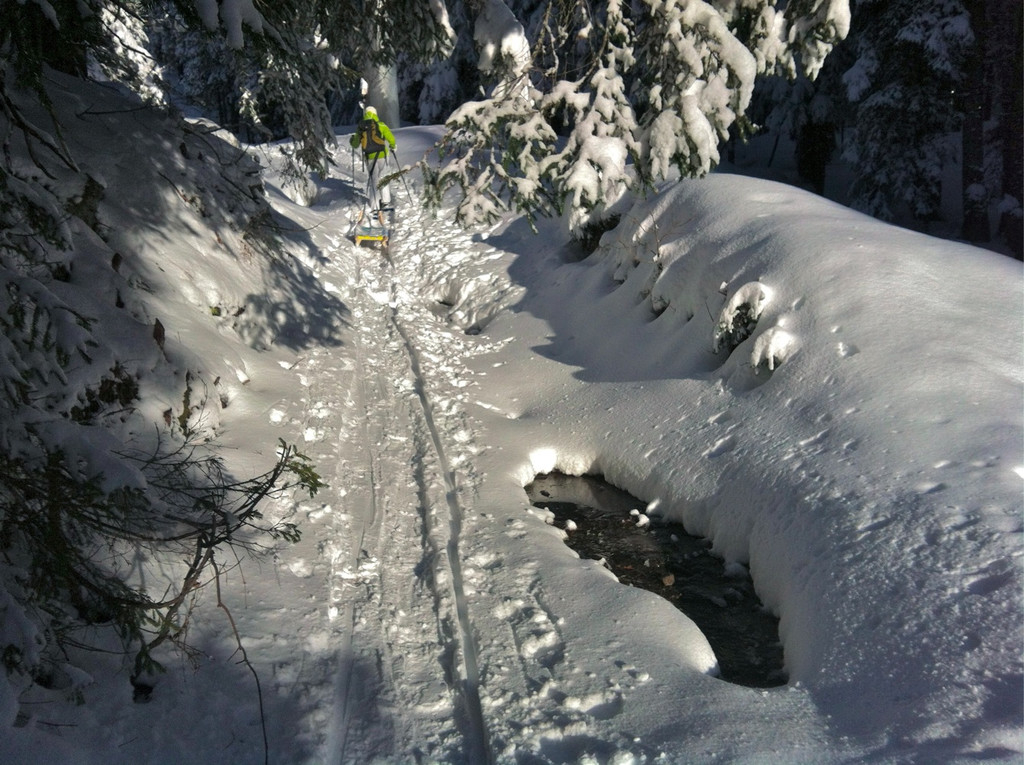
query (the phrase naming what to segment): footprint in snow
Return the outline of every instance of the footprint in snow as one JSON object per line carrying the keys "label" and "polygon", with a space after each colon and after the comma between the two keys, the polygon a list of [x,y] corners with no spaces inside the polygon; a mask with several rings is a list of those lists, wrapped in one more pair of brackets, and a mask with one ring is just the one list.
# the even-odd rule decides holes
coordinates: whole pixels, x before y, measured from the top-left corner
{"label": "footprint in snow", "polygon": [[729,452],[736,448],[736,438],[730,435],[720,439],[710,448],[703,455],[709,458],[714,458],[720,456]]}

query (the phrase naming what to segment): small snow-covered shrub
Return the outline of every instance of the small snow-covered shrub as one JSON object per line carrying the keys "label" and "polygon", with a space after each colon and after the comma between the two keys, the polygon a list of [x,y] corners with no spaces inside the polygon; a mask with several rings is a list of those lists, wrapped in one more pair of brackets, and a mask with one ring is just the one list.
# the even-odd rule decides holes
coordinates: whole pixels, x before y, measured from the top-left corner
{"label": "small snow-covered shrub", "polygon": [[764,308],[770,300],[772,294],[770,288],[759,282],[750,282],[741,287],[728,301],[720,314],[714,331],[713,350],[716,354],[720,348],[725,348],[727,353],[732,351],[752,334]]}
{"label": "small snow-covered shrub", "polygon": [[777,366],[785,362],[795,353],[798,343],[796,337],[780,327],[776,326],[768,329],[755,340],[754,346],[751,356],[751,365],[756,373],[762,365],[767,366],[769,371],[774,371]]}
{"label": "small snow-covered shrub", "polygon": [[574,240],[579,244],[585,256],[594,252],[597,248],[603,235],[607,232],[616,228],[620,222],[621,216],[616,213],[605,218],[593,219],[579,228],[573,235]]}

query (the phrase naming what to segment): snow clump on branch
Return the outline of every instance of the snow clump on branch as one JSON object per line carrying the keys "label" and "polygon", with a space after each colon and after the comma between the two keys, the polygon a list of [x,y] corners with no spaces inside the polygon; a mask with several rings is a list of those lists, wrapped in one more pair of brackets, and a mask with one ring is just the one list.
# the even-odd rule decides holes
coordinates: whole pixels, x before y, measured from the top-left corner
{"label": "snow clump on branch", "polygon": [[243,23],[258,34],[263,32],[263,16],[254,8],[252,0],[212,0],[195,0],[197,11],[205,27],[211,32],[218,30],[219,22],[224,24],[227,34],[227,43],[229,47],[236,50],[241,49],[244,43],[244,36],[242,30]]}

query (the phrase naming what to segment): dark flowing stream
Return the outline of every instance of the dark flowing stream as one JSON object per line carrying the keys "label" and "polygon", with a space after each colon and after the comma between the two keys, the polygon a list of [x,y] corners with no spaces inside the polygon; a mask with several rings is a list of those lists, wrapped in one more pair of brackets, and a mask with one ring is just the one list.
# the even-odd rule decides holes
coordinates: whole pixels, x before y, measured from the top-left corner
{"label": "dark flowing stream", "polygon": [[602,560],[623,584],[647,589],[669,600],[701,629],[718,658],[722,679],[739,685],[761,688],[780,686],[787,682],[778,632],[778,620],[764,609],[743,566],[726,567],[722,559],[712,554],[710,541],[687,534],[681,525],[643,516],[645,503],[595,477],[554,474],[539,475],[526,489],[533,505],[553,512],[556,526],[568,532],[567,544],[583,557]]}

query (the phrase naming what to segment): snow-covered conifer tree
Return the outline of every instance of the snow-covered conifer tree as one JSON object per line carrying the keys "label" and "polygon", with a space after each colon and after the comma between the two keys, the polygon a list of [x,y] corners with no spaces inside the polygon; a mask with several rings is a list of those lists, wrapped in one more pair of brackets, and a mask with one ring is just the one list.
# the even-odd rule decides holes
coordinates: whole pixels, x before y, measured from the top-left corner
{"label": "snow-covered conifer tree", "polygon": [[564,147],[548,160],[548,172],[556,178],[563,177],[572,230],[582,232],[594,221],[599,221],[632,184],[628,169],[630,163],[636,164],[642,152],[636,115],[627,93],[627,83],[617,72],[628,70],[635,63],[629,26],[623,15],[621,0],[609,0],[602,32],[606,39],[600,42],[605,54],[597,61],[581,99],[577,94],[554,90],[547,100],[563,109],[572,128]]}
{"label": "snow-covered conifer tree", "polygon": [[446,161],[439,171],[427,164],[423,166],[432,200],[438,203],[444,188],[457,185],[463,196],[456,215],[465,226],[493,221],[508,204],[530,213],[541,201],[553,204],[541,174],[541,165],[556,137],[537,109],[529,77],[531,64],[530,49],[522,26],[501,0],[484,0],[484,6],[478,17],[474,34],[480,53],[480,69],[490,81],[491,97],[482,101],[471,101],[461,106],[448,120],[451,131],[438,148]]}
{"label": "snow-covered conifer tree", "polygon": [[479,86],[479,80],[472,31],[465,0],[447,0],[447,8],[453,37],[449,54],[426,61],[419,57],[403,53],[398,60],[399,79],[402,95],[400,102],[404,119],[421,124],[440,124],[464,102],[473,98]]}
{"label": "snow-covered conifer tree", "polygon": [[848,155],[858,174],[853,191],[853,204],[870,214],[890,220],[908,215],[921,220],[936,218],[939,212],[942,167],[950,162],[955,146],[951,136],[959,126],[954,98],[965,50],[972,40],[969,23],[960,0],[896,0],[889,2],[862,0],[856,6],[858,60],[844,76],[849,99],[857,104],[856,135]]}
{"label": "snow-covered conifer tree", "polygon": [[749,104],[756,75],[756,60],[728,27],[724,18],[709,4],[702,2],[677,3],[672,0],[653,0],[649,3],[650,15],[640,31],[638,58],[646,63],[641,76],[643,116],[641,120],[641,134],[645,147],[644,165],[653,180],[664,180],[674,167],[687,176],[703,176],[719,163],[718,142],[727,138],[729,128]]}
{"label": "snow-covered conifer tree", "polygon": [[[989,241],[989,216],[998,210],[1003,216],[999,231],[1012,252],[1021,253],[1022,120],[1021,115],[1021,4],[1015,0],[930,0],[926,2],[855,1],[852,27],[848,39],[830,56],[815,81],[801,77],[789,84],[771,77],[758,87],[752,117],[775,133],[788,133],[796,142],[798,166],[807,165],[800,173],[822,190],[822,166],[834,144],[833,130],[842,130],[847,159],[854,176],[851,204],[868,213],[906,224],[921,225],[941,218],[947,223],[963,222],[959,235],[970,241]],[[960,209],[950,207],[952,196],[941,197],[942,186],[955,193],[956,177],[962,177]]]}
{"label": "snow-covered conifer tree", "polygon": [[964,237],[981,242],[989,239],[987,216],[990,200],[1000,195],[1001,144],[1020,146],[1020,122],[1010,129],[1016,136],[1007,136],[1000,128],[1004,120],[1013,120],[997,93],[1020,88],[1014,83],[1009,55],[991,55],[1012,30],[1010,6],[960,0],[860,0],[856,5],[854,40],[858,59],[844,75],[849,99],[856,104],[854,137],[847,154],[857,173],[852,200],[855,206],[884,219],[928,221],[940,218],[943,173],[959,163],[962,169]]}
{"label": "snow-covered conifer tree", "polygon": [[676,172],[695,177],[709,172],[719,161],[718,146],[749,105],[758,71],[817,72],[831,47],[847,33],[850,18],[848,0],[813,0],[785,3],[762,0],[640,0],[636,2],[530,2],[521,24],[500,0],[486,0],[475,22],[482,69],[495,75],[490,91],[484,99],[465,104],[450,119],[440,168],[426,170],[435,202],[447,188],[457,187],[463,196],[457,215],[466,224],[495,218],[504,208],[513,207],[532,214],[570,212],[570,224],[575,232],[598,221],[626,189],[639,190]]}

